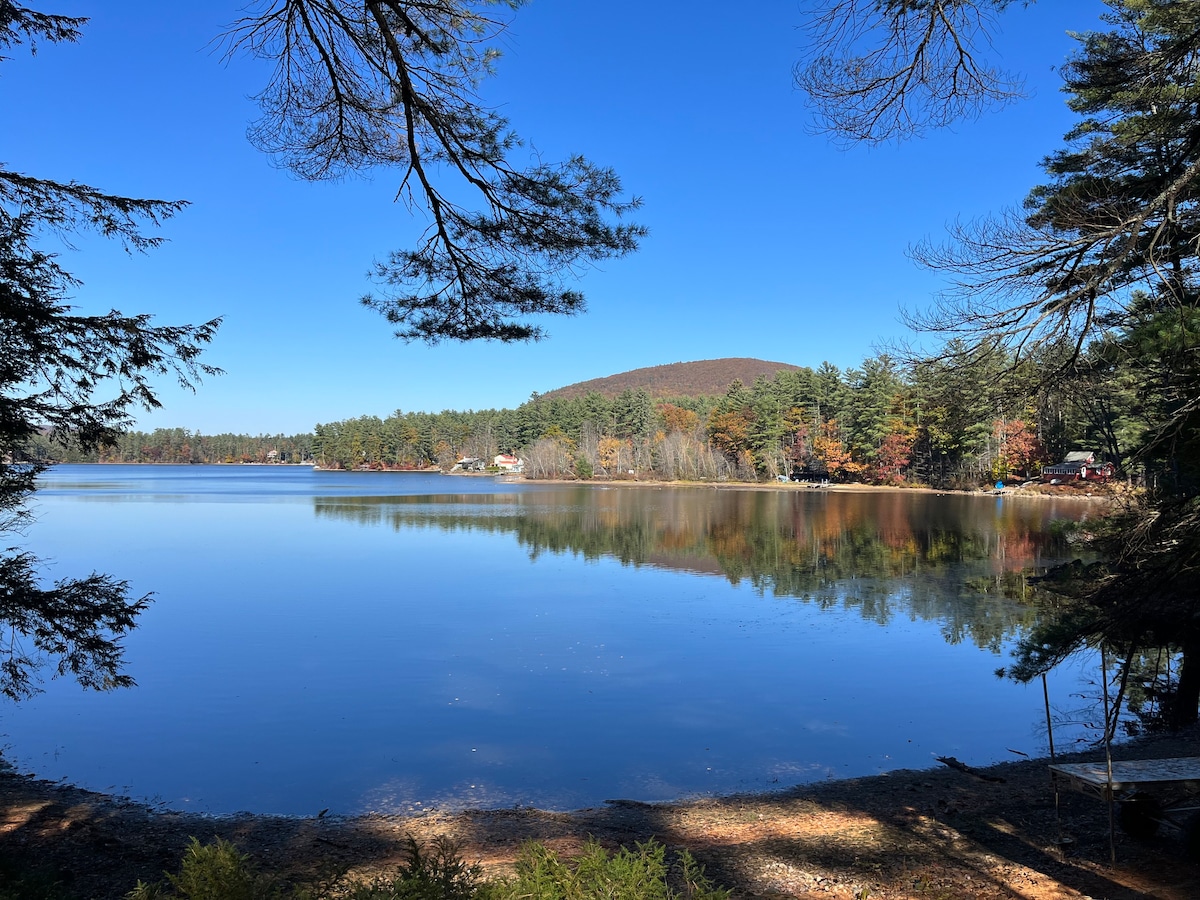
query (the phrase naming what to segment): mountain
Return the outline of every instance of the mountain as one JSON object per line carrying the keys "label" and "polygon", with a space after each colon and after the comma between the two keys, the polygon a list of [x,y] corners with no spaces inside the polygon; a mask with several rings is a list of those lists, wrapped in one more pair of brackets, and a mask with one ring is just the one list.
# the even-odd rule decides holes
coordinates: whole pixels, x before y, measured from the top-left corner
{"label": "mountain", "polygon": [[738,380],[749,387],[760,375],[771,379],[779,371],[800,369],[795,365],[750,358],[723,358],[723,359],[683,362],[643,368],[565,386],[541,395],[548,398],[558,397],[569,399],[595,392],[611,399],[627,389],[636,390],[643,388],[652,396],[658,398],[724,395],[732,382]]}

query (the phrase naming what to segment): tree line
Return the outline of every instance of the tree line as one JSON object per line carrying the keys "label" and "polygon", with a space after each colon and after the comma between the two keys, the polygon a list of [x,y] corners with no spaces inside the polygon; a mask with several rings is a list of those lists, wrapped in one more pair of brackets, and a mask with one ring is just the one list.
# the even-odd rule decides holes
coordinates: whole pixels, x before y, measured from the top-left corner
{"label": "tree line", "polygon": [[65,447],[53,442],[48,435],[38,434],[25,446],[25,454],[29,459],[48,462],[134,464],[148,463],[171,464],[300,464],[313,462],[313,437],[312,433],[251,435],[227,433],[209,435],[183,428],[160,428],[149,431],[131,430],[118,433],[101,446],[86,451],[75,445]]}
{"label": "tree line", "polygon": [[1095,374],[1045,384],[1039,364],[1019,363],[1000,349],[967,370],[944,358],[905,362],[883,353],[844,370],[828,362],[757,379],[751,386],[736,381],[723,396],[655,399],[644,389],[627,389],[612,399],[595,393],[575,398],[533,396],[515,409],[430,413],[396,412],[386,418],[364,416],[315,426],[313,453],[318,464],[332,468],[451,468],[465,457],[489,462],[500,452],[524,458],[526,475],[537,478],[655,478],[669,480],[766,480],[794,476],[888,484],[917,483],[948,487],[1037,476],[1042,464],[1060,460],[1072,449],[1092,449],[1133,475],[1130,453],[1145,427],[1145,407],[1135,389],[1122,387],[1117,361],[1097,366]]}
{"label": "tree line", "polygon": [[844,370],[828,362],[732,385],[722,396],[655,399],[644,389],[628,389],[612,398],[595,393],[573,398],[534,396],[516,408],[437,412],[396,412],[384,418],[369,415],[316,425],[311,435],[207,435],[182,429],[124,432],[94,452],[62,451],[40,436],[31,447],[42,458],[120,463],[310,463],[333,469],[452,469],[466,457],[488,465],[500,452],[521,456],[528,476],[538,478],[652,478],[670,480],[770,480],[783,476],[890,484],[917,483],[949,488],[1037,476],[1041,465],[1059,460],[1073,449],[1094,450],[1132,476],[1144,473],[1130,456],[1145,432],[1152,407],[1104,341],[1086,353],[1073,378],[1047,383],[1041,375],[1055,360],[1019,363],[999,348],[966,369],[943,357],[904,362],[883,353]]}

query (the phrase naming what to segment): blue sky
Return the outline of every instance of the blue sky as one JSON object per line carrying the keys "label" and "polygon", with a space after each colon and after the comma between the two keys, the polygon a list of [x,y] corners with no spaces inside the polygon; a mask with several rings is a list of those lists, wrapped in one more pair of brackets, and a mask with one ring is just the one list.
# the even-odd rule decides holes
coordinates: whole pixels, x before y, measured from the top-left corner
{"label": "blue sky", "polygon": [[855,366],[886,340],[905,336],[897,310],[925,305],[941,285],[904,255],[913,241],[943,234],[947,223],[1017,204],[1040,177],[1038,164],[1072,124],[1055,72],[1074,44],[1066,32],[1098,26],[1099,0],[1052,0],[1009,8],[989,58],[1025,75],[1031,97],[1005,110],[898,147],[842,149],[812,131],[810,114],[791,82],[791,66],[804,50],[803,0],[762,0],[739,10],[725,2],[532,2],[515,13],[500,46],[504,55],[483,93],[546,160],[578,152],[614,169],[645,204],[638,218],[651,229],[639,253],[586,273],[580,283],[590,310],[580,317],[547,320],[550,338],[535,344],[420,345],[397,342],[382,318],[358,305],[372,260],[412,243],[424,224],[395,202],[396,173],[322,184],[305,183],[276,168],[244,139],[267,69],[252,59],[224,61],[214,39],[241,13],[240,0],[195,3],[59,0],[45,10],[92,17],[81,43],[18,54],[0,67],[0,161],[29,175],[82,181],[112,192],[193,202],[162,231],[170,243],[146,256],[130,257],[100,239],[80,240],[66,263],[84,282],[74,302],[85,311],[149,312],[166,324],[226,318],[207,360],[227,371],[190,394],[167,384],[163,410],[139,418],[139,426],[259,433],[307,431],[318,422],[393,411],[513,407],[535,392],[648,365],[742,355],[803,365]]}

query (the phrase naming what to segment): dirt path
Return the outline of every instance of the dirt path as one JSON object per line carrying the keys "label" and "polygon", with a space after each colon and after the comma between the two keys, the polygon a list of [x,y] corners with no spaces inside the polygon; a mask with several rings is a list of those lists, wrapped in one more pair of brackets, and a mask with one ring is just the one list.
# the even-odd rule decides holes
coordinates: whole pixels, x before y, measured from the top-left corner
{"label": "dirt path", "polygon": [[[1188,859],[1179,835],[1170,832],[1147,844],[1117,834],[1117,866],[1109,866],[1107,815],[1104,805],[1084,796],[1063,794],[1058,817],[1044,761],[1022,761],[985,770],[1004,781],[986,781],[948,768],[802,786],[782,793],[665,804],[618,800],[599,808],[559,813],[528,809],[431,813],[420,816],[300,819],[253,816],[216,818],[157,811],[132,802],[11,774],[0,776],[0,871],[38,867],[52,873],[77,898],[121,898],[139,878],[152,881],[176,866],[189,837],[226,837],[252,856],[260,867],[299,879],[346,870],[365,873],[388,868],[397,858],[406,834],[423,840],[442,833],[460,841],[469,860],[479,860],[490,873],[506,869],[524,841],[537,840],[567,853],[591,836],[612,847],[654,837],[673,848],[690,848],[716,879],[742,897],[887,898],[1154,898],[1188,900],[1200,897],[1200,866]],[[1128,745],[1114,751],[1118,758],[1200,756],[1200,730],[1188,734]],[[1059,822],[1070,843],[1059,844]]]}

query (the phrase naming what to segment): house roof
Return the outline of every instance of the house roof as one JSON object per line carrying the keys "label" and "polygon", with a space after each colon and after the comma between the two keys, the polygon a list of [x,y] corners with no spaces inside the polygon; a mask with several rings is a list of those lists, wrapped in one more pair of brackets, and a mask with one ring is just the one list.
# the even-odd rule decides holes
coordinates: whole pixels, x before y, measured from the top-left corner
{"label": "house roof", "polygon": [[1063,461],[1065,463],[1073,463],[1086,464],[1092,462],[1095,457],[1095,451],[1073,451],[1068,453],[1066,457]]}

